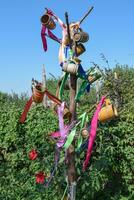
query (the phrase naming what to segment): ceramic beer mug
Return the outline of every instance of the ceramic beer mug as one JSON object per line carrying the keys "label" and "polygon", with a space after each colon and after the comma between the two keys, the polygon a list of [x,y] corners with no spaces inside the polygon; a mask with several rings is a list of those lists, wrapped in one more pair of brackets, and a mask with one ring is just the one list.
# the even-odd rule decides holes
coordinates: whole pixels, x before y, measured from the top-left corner
{"label": "ceramic beer mug", "polygon": [[85,52],[86,50],[83,44],[81,43],[80,43],[75,46],[77,47],[74,46],[72,47],[74,52],[76,51],[76,55],[79,56]]}
{"label": "ceramic beer mug", "polygon": [[106,99],[105,102],[105,106],[100,110],[98,119],[99,119],[100,122],[105,122],[114,118],[118,116],[117,109],[111,104],[110,99]]}
{"label": "ceramic beer mug", "polygon": [[[65,119],[71,119],[71,114],[68,108],[66,107],[64,108],[63,117]],[[61,104],[54,104],[54,108],[53,106],[55,112],[57,113],[57,106]]]}
{"label": "ceramic beer mug", "polygon": [[88,73],[88,80],[91,84],[100,78],[102,77],[100,76],[102,76],[100,71],[98,70],[100,69],[95,68],[91,68],[89,72]]}
{"label": "ceramic beer mug", "polygon": [[68,62],[64,62],[62,69],[64,71],[71,74],[75,74],[73,75],[77,74],[78,68],[78,64],[74,61],[76,60],[72,60]]}
{"label": "ceramic beer mug", "polygon": [[37,86],[33,88],[33,95],[32,93],[33,101],[36,103],[41,103],[43,100],[45,91],[43,89],[41,85],[37,85]]}
{"label": "ceramic beer mug", "polygon": [[50,15],[46,13],[47,14],[44,14],[41,18],[41,23],[49,29],[51,30],[55,29],[56,25],[56,24],[53,19]]}
{"label": "ceramic beer mug", "polygon": [[74,37],[73,35],[75,41],[77,42],[81,42],[84,43],[88,41],[89,40],[89,36],[88,33],[84,32],[83,32],[81,28],[79,28],[79,32],[74,33]]}
{"label": "ceramic beer mug", "polygon": [[83,138],[85,139],[88,138],[89,134],[89,132],[87,128],[86,127],[82,129],[82,133],[81,133]]}

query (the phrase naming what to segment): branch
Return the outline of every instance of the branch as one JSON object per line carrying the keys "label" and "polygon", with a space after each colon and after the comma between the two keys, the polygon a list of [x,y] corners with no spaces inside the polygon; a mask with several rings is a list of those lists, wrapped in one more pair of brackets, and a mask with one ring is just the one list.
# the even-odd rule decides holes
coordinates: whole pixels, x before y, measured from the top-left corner
{"label": "branch", "polygon": [[90,14],[94,7],[92,6],[88,11],[82,18],[79,22],[80,22],[80,24],[84,21],[86,17]]}

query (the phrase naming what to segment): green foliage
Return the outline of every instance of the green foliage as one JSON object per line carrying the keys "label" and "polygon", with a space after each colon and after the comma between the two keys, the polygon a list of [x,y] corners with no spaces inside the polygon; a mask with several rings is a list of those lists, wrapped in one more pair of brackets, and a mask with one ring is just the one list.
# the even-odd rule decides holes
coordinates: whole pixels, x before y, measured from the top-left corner
{"label": "green foliage", "polygon": [[[5,200],[40,200],[44,199],[49,200],[53,198],[53,200],[58,200],[62,197],[66,184],[65,178],[66,174],[66,167],[64,161],[63,163],[64,152],[61,152],[61,160],[58,169],[50,187],[46,189],[40,185],[36,184],[35,179],[35,174],[40,171],[44,171],[48,177],[53,166],[54,150],[55,146],[54,142],[50,140],[48,134],[58,129],[58,120],[52,109],[46,109],[41,105],[34,105],[28,114],[25,124],[21,125],[19,121],[20,116],[25,104],[27,97],[20,98],[20,97],[0,93],[0,159],[1,163],[0,168],[1,179],[0,184],[0,199]],[[120,101],[119,114],[118,118],[104,124],[100,123],[99,124],[96,141],[96,149],[93,151],[92,156],[88,169],[84,174],[82,171],[82,166],[85,156],[85,152],[78,156],[76,156],[76,167],[79,180],[77,184],[77,195],[76,199],[87,200],[87,199],[96,200],[134,200],[134,186],[133,182],[134,162],[133,137],[134,127],[134,104],[133,100],[134,95],[133,91],[134,87],[134,68],[116,66],[107,77],[102,87],[102,93],[104,94],[108,91],[113,102],[117,94],[114,92],[118,90],[118,96]],[[77,109],[79,115],[90,108],[95,102],[95,92],[93,87],[90,94],[82,97],[82,102]],[[29,160],[28,154],[33,149],[37,149],[39,155],[37,159],[33,161]],[[48,85],[51,92],[55,93],[57,81],[49,80]],[[114,76],[114,71],[118,72],[119,78],[118,89],[113,80]],[[90,120],[93,114],[93,110],[89,115]]]}

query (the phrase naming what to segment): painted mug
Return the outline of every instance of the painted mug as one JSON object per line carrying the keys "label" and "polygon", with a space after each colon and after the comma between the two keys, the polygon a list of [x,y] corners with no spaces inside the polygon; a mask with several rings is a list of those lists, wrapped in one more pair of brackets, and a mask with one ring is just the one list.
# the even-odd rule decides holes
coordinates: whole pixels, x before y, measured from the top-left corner
{"label": "painted mug", "polygon": [[[71,113],[67,107],[64,108],[63,117],[65,119],[69,119],[70,120],[72,115],[71,114]],[[54,106],[54,110],[57,114],[57,106],[60,104],[55,104]]]}
{"label": "painted mug", "polygon": [[51,30],[55,29],[56,25],[56,24],[53,19],[49,14],[46,14],[42,16],[41,19],[41,23],[49,29]]}
{"label": "painted mug", "polygon": [[100,110],[98,119],[99,119],[100,122],[105,122],[110,120],[118,116],[117,109],[111,104],[110,99],[106,99],[105,102],[105,106]]}
{"label": "painted mug", "polygon": [[34,87],[33,90],[33,95],[32,93],[33,101],[36,103],[41,103],[43,101],[44,95],[44,93],[46,92],[42,91],[42,87],[40,86],[36,87]]}
{"label": "painted mug", "polygon": [[75,74],[73,75],[77,74],[78,68],[78,64],[74,61],[70,61],[72,62],[65,62],[63,65],[62,70],[68,73],[73,74]]}
{"label": "painted mug", "polygon": [[74,35],[74,39],[76,42],[80,42],[84,43],[88,41],[89,40],[89,36],[88,33],[82,31],[82,29],[80,29],[80,32],[76,32]]}
{"label": "painted mug", "polygon": [[85,139],[88,138],[89,134],[89,132],[87,128],[83,128],[82,130],[82,134],[81,132],[83,138]]}

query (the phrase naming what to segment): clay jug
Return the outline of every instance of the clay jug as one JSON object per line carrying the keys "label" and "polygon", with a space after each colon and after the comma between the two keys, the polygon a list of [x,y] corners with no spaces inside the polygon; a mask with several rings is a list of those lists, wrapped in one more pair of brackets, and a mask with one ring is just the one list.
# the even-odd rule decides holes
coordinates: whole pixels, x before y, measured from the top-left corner
{"label": "clay jug", "polygon": [[85,139],[88,138],[89,134],[89,130],[88,132],[87,128],[83,128],[82,130],[82,134],[81,132],[83,138]]}
{"label": "clay jug", "polygon": [[89,40],[89,36],[88,33],[82,31],[82,29],[80,29],[79,28],[80,32],[76,32],[74,35],[74,39],[76,42],[80,42],[84,43],[88,41]]}
{"label": "clay jug", "polygon": [[46,14],[42,16],[41,19],[41,23],[49,29],[51,30],[55,29],[56,25],[56,24],[53,19],[49,14]]}
{"label": "clay jug", "polygon": [[105,102],[105,106],[100,110],[98,119],[99,119],[100,122],[105,122],[110,120],[118,116],[117,109],[111,104],[110,99],[106,99]]}
{"label": "clay jug", "polygon": [[[81,43],[80,43],[76,45],[76,49],[73,45],[73,51],[75,52],[76,50],[76,56],[79,56],[85,52],[86,50],[83,44]],[[75,49],[74,50],[74,48],[75,48]]]}
{"label": "clay jug", "polygon": [[76,75],[78,70],[78,64],[74,61],[70,61],[72,62],[65,62],[63,65],[63,66],[62,70],[68,73]]}
{"label": "clay jug", "polygon": [[33,101],[36,103],[41,103],[43,101],[44,95],[44,90],[43,92],[40,85],[40,88],[38,88],[34,87],[33,89],[33,93],[32,98],[33,96]]}

